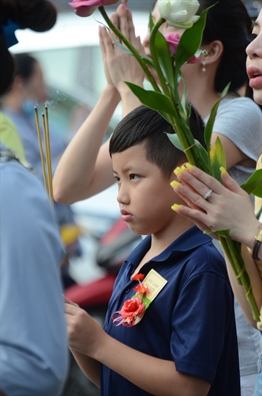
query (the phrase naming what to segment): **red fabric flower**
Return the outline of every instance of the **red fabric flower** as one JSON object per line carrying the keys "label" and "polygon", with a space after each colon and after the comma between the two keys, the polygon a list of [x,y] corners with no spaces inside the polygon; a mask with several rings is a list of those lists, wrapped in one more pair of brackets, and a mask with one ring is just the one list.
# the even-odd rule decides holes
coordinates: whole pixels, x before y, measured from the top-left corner
{"label": "red fabric flower", "polygon": [[143,285],[145,284],[141,283],[139,285],[132,289],[134,290],[138,293],[137,294],[141,295],[146,294],[149,290],[149,288]]}
{"label": "red fabric flower", "polygon": [[105,6],[117,3],[120,0],[74,0],[68,4],[75,9],[76,14],[79,16],[84,17],[89,16],[94,12],[96,8],[101,6]]}
{"label": "red fabric flower", "polygon": [[[134,325],[137,317],[141,318],[144,314],[145,310],[145,303],[139,298],[133,298],[126,301],[125,302],[122,307],[120,311],[117,311],[112,314],[113,324],[117,325],[117,326],[122,324],[124,326],[130,327]],[[119,316],[115,318],[114,315],[119,315]]]}
{"label": "red fabric flower", "polygon": [[[170,34],[165,34],[164,36],[166,39],[168,43],[171,56],[173,56],[176,54],[178,46],[181,36],[177,33],[168,33]],[[197,62],[201,59],[200,58],[194,56],[186,62],[192,64]]]}
{"label": "red fabric flower", "polygon": [[132,280],[139,281],[143,280],[145,276],[144,274],[140,273],[137,274],[132,277]]}

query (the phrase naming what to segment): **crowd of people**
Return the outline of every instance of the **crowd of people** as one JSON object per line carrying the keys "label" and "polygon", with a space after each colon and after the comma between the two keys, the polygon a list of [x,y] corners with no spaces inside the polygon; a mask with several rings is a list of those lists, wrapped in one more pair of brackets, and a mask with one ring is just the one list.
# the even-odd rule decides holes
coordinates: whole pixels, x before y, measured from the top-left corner
{"label": "crowd of people", "polygon": [[[223,88],[231,81],[230,91],[221,102],[213,129],[211,144],[219,137],[225,150],[227,168],[222,174],[223,185],[196,167],[189,166],[183,153],[174,147],[165,134],[172,127],[158,113],[141,105],[124,81],[143,86],[145,75],[136,60],[113,43],[111,34],[105,27],[99,26],[100,44],[107,83],[96,105],[75,135],[60,159],[53,180],[54,199],[66,205],[92,196],[117,181],[118,187],[118,200],[122,217],[134,233],[146,236],[125,261],[116,280],[103,329],[87,313],[71,301],[63,302],[59,267],[64,254],[53,210],[40,182],[27,166],[28,154],[18,145],[25,166],[18,162],[19,155],[13,154],[14,146],[2,141],[0,149],[1,189],[0,316],[6,319],[1,323],[0,342],[0,391],[5,395],[57,395],[61,392],[67,373],[67,344],[85,375],[101,389],[101,395],[227,395],[262,396],[262,354],[258,344],[262,337],[253,318],[242,287],[238,283],[225,254],[216,240],[216,230],[229,229],[232,238],[243,244],[243,255],[258,308],[262,307],[262,227],[254,212],[254,197],[249,197],[239,186],[254,172],[262,151],[262,113],[258,104],[262,105],[262,47],[261,42],[262,10],[253,25],[242,0],[220,0],[208,13],[201,46],[202,52],[199,63],[183,65],[184,78],[192,108],[190,126],[194,137],[203,143],[203,128]],[[48,1],[38,0],[36,8],[27,0],[15,0],[12,5],[2,1],[1,27],[11,19],[20,28],[47,30],[55,23],[56,11]],[[149,33],[142,43],[135,33],[131,11],[122,3],[111,16],[112,21],[140,52],[150,56]],[[2,30],[0,38],[2,59],[1,64],[1,95],[7,92],[13,81],[11,70],[15,67]],[[5,98],[5,114],[1,114],[6,129],[16,139],[20,121],[15,126],[10,120],[11,114],[6,105],[16,102],[18,95],[12,95],[19,74]],[[123,118],[109,139],[102,145],[109,122],[119,101],[122,101]],[[182,32],[165,22],[160,29],[161,34]],[[215,0],[200,0],[199,12],[214,4]],[[157,1],[151,13],[154,23],[160,18]],[[248,85],[253,89],[253,99],[244,95]],[[209,237],[201,232],[208,229],[212,232]],[[256,209],[262,205],[256,199]]]}

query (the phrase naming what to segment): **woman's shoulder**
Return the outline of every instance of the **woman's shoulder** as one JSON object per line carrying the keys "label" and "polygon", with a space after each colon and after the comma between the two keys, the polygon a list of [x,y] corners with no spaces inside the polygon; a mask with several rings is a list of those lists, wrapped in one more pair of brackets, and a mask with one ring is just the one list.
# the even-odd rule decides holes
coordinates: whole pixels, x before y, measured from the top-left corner
{"label": "woman's shoulder", "polygon": [[251,98],[247,97],[239,96],[232,94],[228,94],[222,99],[220,103],[219,108],[228,109],[240,109],[245,107],[246,111],[251,110],[261,113],[261,109],[260,108]]}

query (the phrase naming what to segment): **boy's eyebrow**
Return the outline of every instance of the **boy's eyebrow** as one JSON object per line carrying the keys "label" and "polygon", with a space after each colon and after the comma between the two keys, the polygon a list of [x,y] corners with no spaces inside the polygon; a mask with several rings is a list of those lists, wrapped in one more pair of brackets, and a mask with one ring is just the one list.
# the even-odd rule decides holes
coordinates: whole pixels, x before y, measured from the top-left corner
{"label": "boy's eyebrow", "polygon": [[[125,167],[122,170],[123,173],[127,173],[131,171],[132,172],[141,172],[140,168],[136,167],[136,165],[129,165]],[[119,173],[116,170],[112,169],[113,174],[114,173]]]}

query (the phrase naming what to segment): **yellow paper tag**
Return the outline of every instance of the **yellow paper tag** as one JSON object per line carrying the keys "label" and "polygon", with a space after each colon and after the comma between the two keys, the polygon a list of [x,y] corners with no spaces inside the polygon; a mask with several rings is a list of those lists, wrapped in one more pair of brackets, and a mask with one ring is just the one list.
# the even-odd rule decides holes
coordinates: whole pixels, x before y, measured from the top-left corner
{"label": "yellow paper tag", "polygon": [[166,280],[153,269],[151,269],[143,281],[144,286],[148,287],[149,291],[147,292],[146,297],[152,302],[164,287],[168,281]]}

